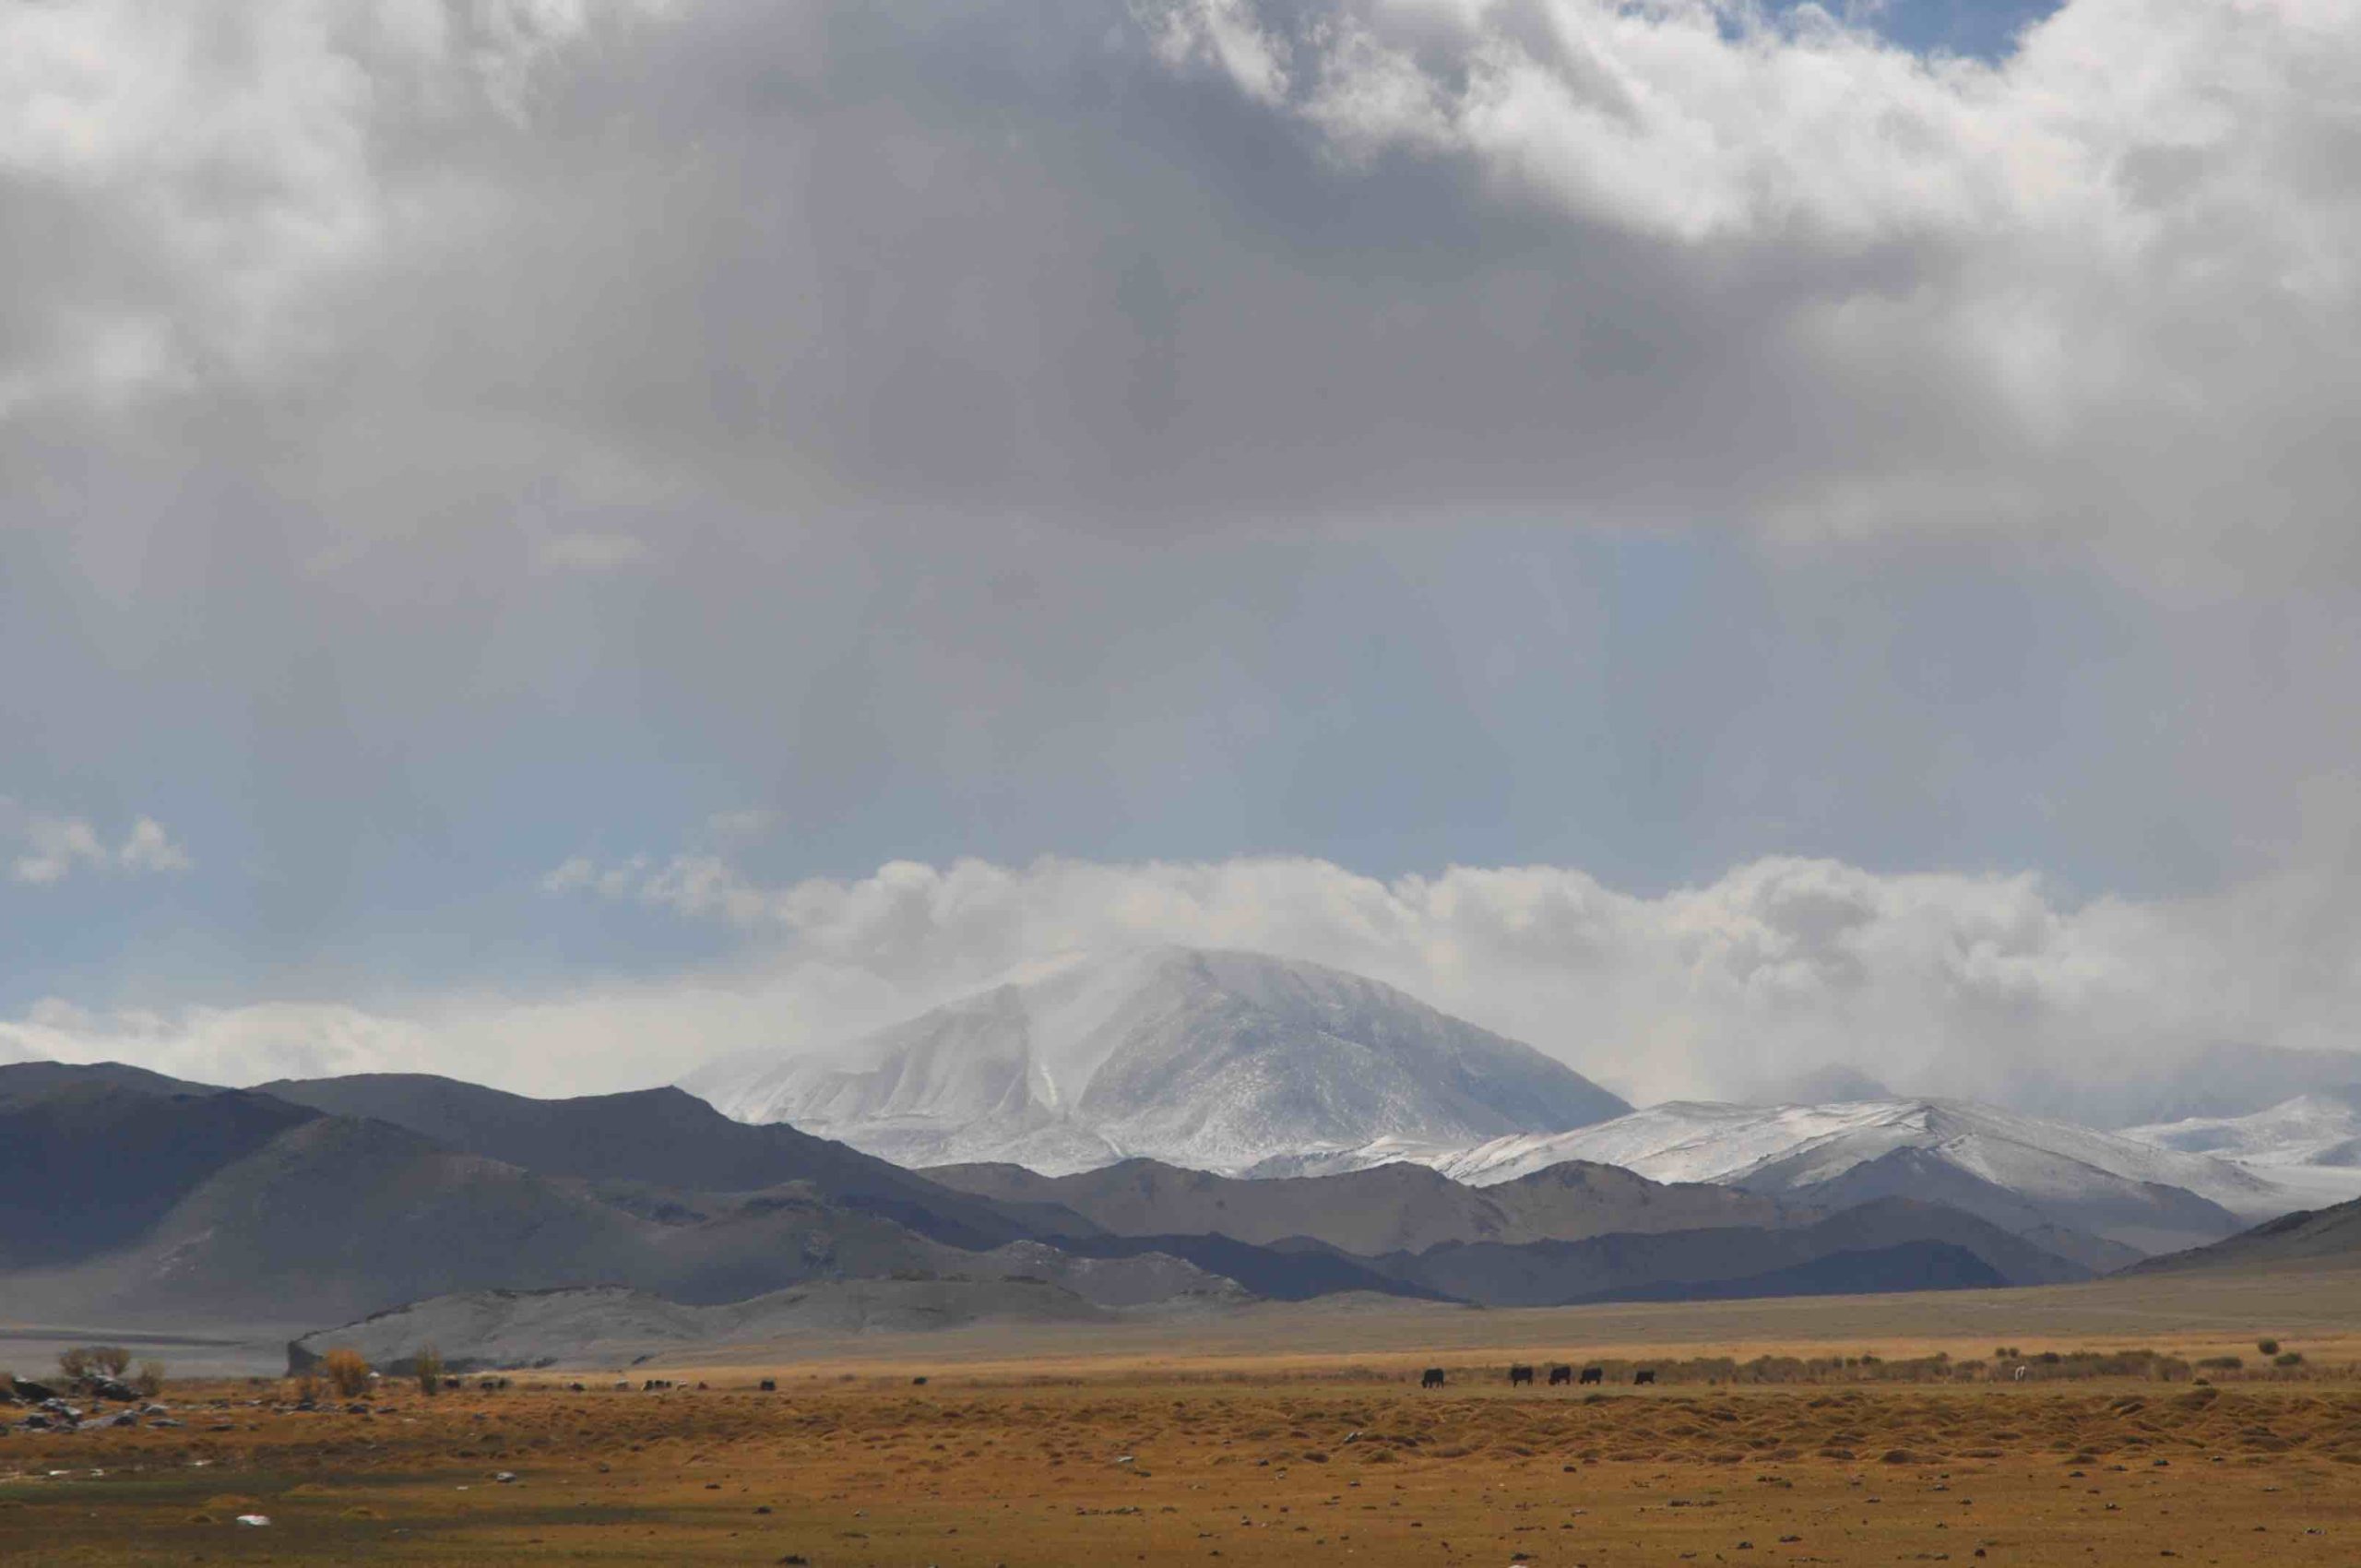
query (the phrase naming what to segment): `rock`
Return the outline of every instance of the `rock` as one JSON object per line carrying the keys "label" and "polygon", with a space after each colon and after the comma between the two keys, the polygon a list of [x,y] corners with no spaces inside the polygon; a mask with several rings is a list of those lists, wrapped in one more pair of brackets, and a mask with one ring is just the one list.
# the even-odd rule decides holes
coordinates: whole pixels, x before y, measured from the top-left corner
{"label": "rock", "polygon": [[236,1516],[235,1523],[240,1526],[259,1527],[267,1526],[272,1523],[268,1516],[258,1514],[244,1514]]}
{"label": "rock", "polygon": [[44,1385],[19,1378],[12,1379],[12,1390],[18,1399],[28,1403],[40,1404],[53,1400],[58,1397],[53,1390]]}

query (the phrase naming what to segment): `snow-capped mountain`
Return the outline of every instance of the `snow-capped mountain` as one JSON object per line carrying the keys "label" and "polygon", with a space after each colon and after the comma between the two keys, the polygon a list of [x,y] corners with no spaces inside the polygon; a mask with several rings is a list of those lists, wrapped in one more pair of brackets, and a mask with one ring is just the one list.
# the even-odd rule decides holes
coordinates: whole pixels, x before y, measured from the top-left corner
{"label": "snow-capped mountain", "polygon": [[2124,1136],[2168,1149],[2214,1157],[2246,1167],[2262,1179],[2300,1194],[2308,1205],[2332,1205],[2361,1196],[2361,1087],[2310,1091],[2251,1114],[2234,1117],[2199,1117],[2125,1129]]}
{"label": "snow-capped mountain", "polygon": [[1000,987],[879,1032],[836,1058],[739,1056],[686,1078],[682,1085],[742,1122],[785,1122],[908,1166],[1003,1160],[1055,1175],[1139,1155],[1213,1171],[1235,1171],[1275,1156],[1392,1137],[1460,1147],[1509,1134],[1561,1132],[1628,1111],[1628,1104],[1534,1049],[1449,1016],[1381,983],[1319,966],[1243,953],[1165,948],[1072,963],[1043,980]]}
{"label": "snow-capped mountain", "polygon": [[2125,1129],[2125,1137],[2176,1150],[2213,1155],[2260,1166],[2315,1165],[2361,1168],[2361,1087],[2302,1094],[2262,1111],[2238,1117],[2201,1117]]}
{"label": "snow-capped mountain", "polygon": [[2286,1212],[2303,1201],[2267,1174],[2222,1159],[1963,1101],[1898,1099],[1819,1105],[1754,1106],[1675,1101],[1564,1134],[1509,1135],[1453,1150],[1398,1139],[1260,1167],[1256,1174],[1318,1173],[1408,1158],[1471,1185],[1490,1185],[1572,1159],[1618,1165],[1661,1182],[1709,1182],[1826,1205],[1901,1194],[1948,1203],[2024,1231],[2045,1225],[2062,1226],[2151,1251],[2219,1237],[2247,1221]]}

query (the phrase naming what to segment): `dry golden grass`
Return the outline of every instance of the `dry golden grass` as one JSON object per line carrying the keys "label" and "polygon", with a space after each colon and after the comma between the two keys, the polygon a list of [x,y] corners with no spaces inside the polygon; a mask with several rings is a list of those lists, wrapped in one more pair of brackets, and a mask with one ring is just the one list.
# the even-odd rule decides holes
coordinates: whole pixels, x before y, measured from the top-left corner
{"label": "dry golden grass", "polygon": [[[2213,1564],[2361,1562],[2361,1293],[2318,1280],[1538,1313],[1276,1307],[1195,1324],[1049,1332],[1017,1329],[765,1348],[693,1366],[638,1368],[626,1393],[590,1374],[521,1379],[514,1391],[421,1396],[413,1385],[381,1385],[368,1415],[279,1409],[279,1386],[196,1385],[168,1394],[185,1427],[0,1437],[0,1562],[791,1563],[964,1568],[1180,1562],[1220,1568],[1310,1564],[2113,1563],[2174,1558]],[[2244,1353],[2266,1332],[2308,1353],[2302,1372],[2189,1382],[1877,1382],[1885,1369],[1838,1368],[1815,1385],[1509,1390],[1505,1363],[1873,1353],[1890,1361],[1943,1352],[1988,1372],[1994,1345],[2066,1351],[2149,1346],[2184,1357]],[[1453,1369],[1448,1389],[1423,1393],[1411,1374],[1428,1363]],[[670,1394],[635,1391],[649,1372],[691,1385]]]}
{"label": "dry golden grass", "polygon": [[[545,1383],[503,1394],[389,1395],[372,1414],[289,1413],[249,1404],[256,1391],[223,1384],[181,1405],[187,1428],[8,1437],[0,1464],[26,1477],[0,1484],[0,1560],[14,1564],[226,1561],[915,1564],[1432,1562],[2114,1562],[2173,1554],[2201,1563],[2361,1561],[2361,1389],[2342,1379],[2215,1388],[2165,1384],[1910,1385],[1509,1391],[1498,1377],[1430,1394],[1395,1381],[1158,1377],[1076,1363],[1053,1382],[934,1371],[927,1383],[804,1371],[770,1396],[732,1385],[663,1394],[569,1391]],[[257,1510],[274,1521],[266,1531],[231,1522]]]}

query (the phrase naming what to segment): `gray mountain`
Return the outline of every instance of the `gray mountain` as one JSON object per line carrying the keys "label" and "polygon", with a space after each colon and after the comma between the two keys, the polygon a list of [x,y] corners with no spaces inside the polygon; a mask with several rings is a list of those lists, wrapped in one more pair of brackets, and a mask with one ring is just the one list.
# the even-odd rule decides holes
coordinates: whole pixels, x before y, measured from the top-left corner
{"label": "gray mountain", "polygon": [[1134,1158],[1091,1171],[1050,1178],[1011,1164],[934,1167],[922,1173],[943,1184],[1016,1206],[1030,1206],[1045,1233],[1058,1234],[1058,1210],[1078,1215],[1104,1232],[1129,1237],[1212,1233],[1265,1245],[1305,1237],[1361,1256],[1416,1251],[1448,1242],[1571,1241],[1614,1232],[1652,1232],[1733,1226],[1779,1227],[1819,1219],[1823,1211],[1721,1185],[1657,1183],[1618,1168],[1572,1160],[1489,1189],[1465,1186],[1425,1167],[1402,1162],[1323,1178],[1240,1179]]}
{"label": "gray mountain", "polygon": [[543,1175],[598,1183],[603,1194],[622,1201],[621,1184],[638,1183],[670,1193],[730,1194],[795,1186],[802,1194],[839,1207],[882,1216],[935,1240],[964,1248],[990,1247],[1031,1235],[1032,1229],[992,1207],[855,1149],[781,1124],[753,1126],[730,1120],[692,1095],[671,1087],[544,1100],[427,1075],[359,1075],[326,1079],[279,1081],[262,1086],[255,1092],[340,1116],[374,1119],[408,1129],[449,1148],[483,1156]]}
{"label": "gray mountain", "polygon": [[[1489,1306],[1537,1306],[1625,1299],[1713,1299],[1750,1293],[1750,1281],[1765,1282],[1764,1294],[1798,1294],[1815,1277],[1831,1290],[1943,1289],[1970,1285],[2074,1283],[2091,1277],[2091,1271],[1975,1217],[1938,1206],[1889,1197],[1802,1226],[1777,1229],[1725,1227],[1649,1234],[1617,1233],[1562,1242],[1450,1244],[1375,1261],[1395,1277],[1453,1298]],[[1884,1254],[1864,1267],[1803,1268],[1841,1254]],[[1906,1270],[1911,1259],[1926,1264],[1928,1272],[1914,1278]],[[1962,1255],[1976,1260],[1974,1267],[1961,1266]]]}
{"label": "gray mountain", "polygon": [[741,1056],[690,1075],[682,1084],[742,1122],[788,1123],[909,1166],[1003,1160],[1053,1173],[1089,1170],[1136,1155],[1204,1170],[1238,1171],[1270,1157],[1391,1137],[1460,1144],[1517,1132],[1562,1132],[1623,1113],[1626,1103],[1538,1051],[1452,1017],[1377,982],[1315,965],[1251,954],[1168,948],[1070,964],[1044,980],[1001,987],[886,1029],[832,1057]]}
{"label": "gray mountain", "polygon": [[2361,1287],[2361,1199],[2326,1208],[2288,1214],[2214,1244],[2146,1260],[2130,1272],[2142,1275],[2236,1272],[2353,1272]]}
{"label": "gray mountain", "polygon": [[[379,1119],[329,1114],[264,1094],[128,1077],[110,1070],[0,1071],[0,1294],[17,1313],[204,1321],[334,1321],[427,1296],[477,1289],[629,1284],[691,1305],[734,1302],[809,1280],[899,1276],[1048,1277],[1085,1295],[1127,1305],[1159,1291],[1221,1292],[1228,1284],[1184,1262],[1132,1246],[1112,1259],[1083,1259],[1029,1239],[983,1203],[838,1148],[827,1158],[853,1162],[841,1182],[915,1202],[947,1228],[967,1214],[994,1225],[996,1246],[964,1249],[921,1234],[882,1207],[830,1201],[829,1180],[791,1178],[756,1191],[711,1194],[544,1174],[444,1144]],[[658,1108],[677,1100],[730,1134],[789,1132],[737,1127],[687,1097],[659,1090]],[[1274,1256],[1254,1261],[1300,1274],[1329,1265]]]}

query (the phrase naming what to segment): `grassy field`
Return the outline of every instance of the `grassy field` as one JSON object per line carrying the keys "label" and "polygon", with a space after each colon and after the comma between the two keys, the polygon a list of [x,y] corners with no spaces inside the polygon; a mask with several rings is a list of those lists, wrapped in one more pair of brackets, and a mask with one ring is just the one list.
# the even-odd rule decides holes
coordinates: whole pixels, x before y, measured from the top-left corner
{"label": "grassy field", "polygon": [[[1283,1312],[1047,1346],[1026,1333],[795,1347],[718,1364],[636,1369],[628,1392],[588,1374],[538,1374],[507,1390],[437,1396],[386,1384],[362,1412],[291,1412],[279,1384],[184,1384],[166,1396],[183,1427],[0,1437],[0,1563],[309,1562],[872,1564],[979,1568],[1058,1564],[2010,1562],[2361,1562],[2361,1345],[2325,1298],[2308,1320],[2298,1286],[2282,1281],[2279,1315],[2216,1322],[2225,1301],[2160,1301],[2156,1335],[2125,1335],[2140,1317],[2044,1336],[2040,1317],[2072,1318],[2060,1303],[1972,1342],[1959,1325],[1990,1326],[1977,1304],[1942,1298],[1548,1313]],[[2068,1377],[2039,1352],[2136,1347],[2246,1359],[2213,1381]],[[1679,1380],[1651,1389],[1509,1389],[1509,1359],[1658,1362]],[[1706,1381],[1698,1357],[1791,1353],[1816,1358],[1815,1382],[1773,1387]],[[2307,1353],[2300,1369],[2258,1369],[2259,1331]],[[1891,1381],[1898,1363],[1940,1350],[1956,1360],[1915,1381]],[[1997,1337],[2036,1368],[2023,1384],[1990,1355]],[[1451,1369],[1447,1388],[1422,1392],[1412,1374],[1425,1363]],[[650,1374],[690,1386],[642,1393]]]}

